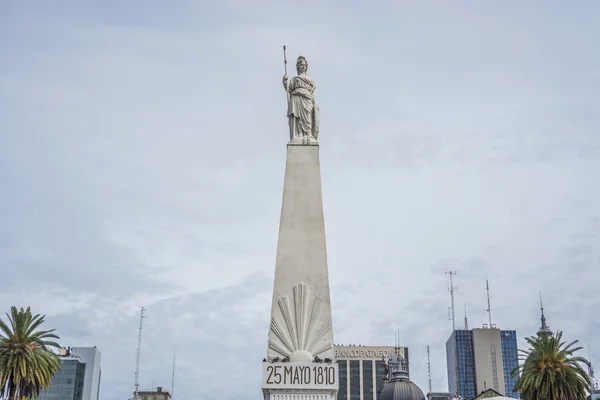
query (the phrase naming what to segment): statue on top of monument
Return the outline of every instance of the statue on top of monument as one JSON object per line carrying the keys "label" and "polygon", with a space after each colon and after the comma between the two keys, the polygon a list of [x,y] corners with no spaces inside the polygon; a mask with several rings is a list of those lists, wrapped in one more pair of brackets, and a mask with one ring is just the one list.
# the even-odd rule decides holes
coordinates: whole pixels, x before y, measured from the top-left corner
{"label": "statue on top of monument", "polygon": [[283,85],[288,95],[288,109],[287,113],[290,131],[290,142],[301,144],[316,144],[319,132],[319,109],[316,101],[314,92],[316,87],[314,81],[306,75],[308,64],[305,56],[299,56],[296,64],[297,76],[289,80],[287,74],[287,60],[285,54],[285,45],[284,50],[285,73],[283,77]]}

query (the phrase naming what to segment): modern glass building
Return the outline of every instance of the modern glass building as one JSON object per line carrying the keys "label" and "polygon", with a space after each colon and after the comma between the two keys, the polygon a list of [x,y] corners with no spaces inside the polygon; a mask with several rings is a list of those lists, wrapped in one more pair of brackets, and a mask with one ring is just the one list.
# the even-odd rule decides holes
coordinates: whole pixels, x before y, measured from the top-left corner
{"label": "modern glass building", "polygon": [[450,337],[446,344],[447,363],[449,390],[451,394],[459,394],[463,399],[467,400],[475,398],[476,394],[475,381],[475,366],[473,350],[473,342],[472,331],[468,330],[456,330]]}
{"label": "modern glass building", "polygon": [[[401,356],[408,361],[408,348],[402,347],[397,348],[390,346],[336,346],[334,355],[339,367],[339,388],[337,400],[376,400],[378,394],[385,384],[383,380],[385,373],[384,362],[398,350]],[[408,362],[405,368],[409,369]]]}
{"label": "modern glass building", "polygon": [[520,391],[514,392],[513,391],[517,381],[517,377],[511,377],[511,372],[519,366],[518,357],[518,352],[516,331],[512,330],[501,330],[500,332],[502,351],[502,357],[504,373],[506,397],[519,398],[520,396]]}
{"label": "modern glass building", "polygon": [[510,376],[511,372],[518,364],[516,330],[501,330],[494,328],[484,328],[471,330],[457,330],[452,333],[446,344],[449,392],[454,395],[459,395],[465,400],[471,400],[486,389],[492,388],[508,397],[519,398],[519,393],[512,391],[517,379]]}
{"label": "modern glass building", "polygon": [[86,372],[86,365],[76,358],[72,357],[61,357],[61,367],[58,373],[52,378],[50,387],[45,392],[41,391],[38,399],[57,400],[83,400],[85,374]]}
{"label": "modern glass building", "polygon": [[51,385],[47,391],[40,393],[39,400],[99,400],[99,389],[101,376],[100,363],[100,353],[96,347],[83,347],[79,348],[62,348],[59,353],[59,357],[61,361],[61,368],[57,374],[51,379]]}
{"label": "modern glass building", "polygon": [[83,397],[83,400],[99,400],[100,385],[101,379],[101,354],[99,350],[95,347],[75,347],[71,348],[71,352],[78,357],[82,362],[86,364],[86,372]]}

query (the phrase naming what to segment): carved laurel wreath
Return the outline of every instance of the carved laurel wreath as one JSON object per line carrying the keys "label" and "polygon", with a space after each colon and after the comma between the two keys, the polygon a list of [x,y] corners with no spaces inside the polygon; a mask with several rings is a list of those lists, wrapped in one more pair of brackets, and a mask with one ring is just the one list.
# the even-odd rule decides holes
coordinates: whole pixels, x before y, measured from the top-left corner
{"label": "carved laurel wreath", "polygon": [[331,317],[326,317],[315,331],[315,327],[320,318],[326,302],[321,296],[313,296],[312,307],[309,312],[310,289],[307,284],[300,282],[293,288],[293,307],[290,306],[290,300],[287,295],[281,296],[277,303],[284,320],[283,326],[274,315],[271,320],[270,329],[280,341],[281,345],[273,340],[269,340],[269,348],[282,356],[288,356],[296,350],[306,350],[313,356],[317,356],[333,348],[331,341],[318,347],[321,340],[332,327]]}

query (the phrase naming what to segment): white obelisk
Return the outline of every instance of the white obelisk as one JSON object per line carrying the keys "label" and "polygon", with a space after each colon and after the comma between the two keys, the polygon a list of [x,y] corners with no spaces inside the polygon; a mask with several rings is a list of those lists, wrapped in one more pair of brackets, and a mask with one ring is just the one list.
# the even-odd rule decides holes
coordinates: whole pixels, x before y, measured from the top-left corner
{"label": "white obelisk", "polygon": [[[316,140],[318,133],[318,109],[314,100],[314,83],[305,75],[307,63],[304,57],[300,57],[297,66],[300,74],[289,85],[285,76],[284,85],[289,94],[290,141],[287,146],[287,154],[272,303],[267,355],[263,368],[262,386],[265,400],[332,400],[336,398],[338,387],[338,365],[334,362],[333,335],[322,199],[319,153],[319,147]],[[310,122],[297,120],[308,116],[306,112],[297,117],[294,111],[300,106],[305,110],[313,110],[308,115]],[[306,93],[310,93],[313,97],[307,101]],[[299,86],[304,90],[297,96]],[[312,128],[307,132],[302,130],[307,127]]]}

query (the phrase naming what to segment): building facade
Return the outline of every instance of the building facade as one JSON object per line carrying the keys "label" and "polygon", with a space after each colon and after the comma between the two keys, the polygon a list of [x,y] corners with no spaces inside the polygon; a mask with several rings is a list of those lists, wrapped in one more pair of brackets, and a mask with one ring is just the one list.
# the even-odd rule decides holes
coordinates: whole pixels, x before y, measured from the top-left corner
{"label": "building facade", "polygon": [[51,380],[51,386],[45,391],[41,391],[38,399],[43,400],[83,400],[84,386],[86,370],[86,364],[82,363],[77,357],[74,357],[69,354],[60,355],[61,368]]}
{"label": "building facade", "polygon": [[518,377],[512,377],[511,374],[514,369],[518,367],[519,363],[518,358],[519,357],[518,352],[517,338],[516,331],[512,330],[502,330],[501,333],[502,359],[504,372],[505,390],[505,397],[520,398],[520,391],[515,392],[513,391],[517,381]]}
{"label": "building facade", "polygon": [[162,387],[157,387],[156,391],[139,391],[134,394],[134,400],[171,400],[171,395],[168,391],[164,391]]}
{"label": "building facade", "polygon": [[[396,353],[396,348],[392,346],[342,346],[336,345],[334,348],[334,356],[339,368],[339,388],[337,400],[376,400],[378,394],[384,386],[384,379],[385,373],[384,360],[386,360]],[[408,348],[403,347],[399,347],[398,351],[407,363],[406,367],[409,371],[408,358]]]}
{"label": "building facade", "polygon": [[430,392],[425,396],[427,396],[427,400],[452,400],[453,396],[448,392]]}
{"label": "building facade", "polygon": [[473,399],[479,394],[488,389],[492,389],[509,397],[518,398],[520,393],[512,391],[517,379],[510,376],[513,369],[518,366],[517,343],[516,330],[502,330],[484,327],[479,329],[467,330],[457,330],[452,333],[446,344],[449,391],[454,395],[458,395],[467,400]]}
{"label": "building facade", "polygon": [[77,356],[81,362],[85,363],[86,367],[85,381],[83,395],[83,400],[99,400],[101,376],[101,354],[99,350],[95,347],[75,347],[71,348],[71,353]]}
{"label": "building facade", "polygon": [[46,392],[41,392],[38,399],[43,400],[99,400],[100,370],[100,352],[94,347],[81,347],[79,348],[61,348],[58,355],[61,362],[61,367],[59,371],[51,380],[51,385]]}

